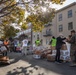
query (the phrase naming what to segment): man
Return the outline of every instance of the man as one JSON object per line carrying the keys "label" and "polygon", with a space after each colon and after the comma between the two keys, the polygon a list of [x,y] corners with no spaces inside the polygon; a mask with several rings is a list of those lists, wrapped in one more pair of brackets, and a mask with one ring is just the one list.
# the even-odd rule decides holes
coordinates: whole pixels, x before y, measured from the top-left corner
{"label": "man", "polygon": [[53,36],[50,42],[50,44],[52,47],[56,47],[56,41],[57,41],[55,37]]}
{"label": "man", "polygon": [[[9,42],[8,38],[6,38],[3,43],[7,50],[9,50],[8,44],[9,46]],[[8,51],[4,52],[3,56],[4,55],[7,56],[7,52]]]}
{"label": "man", "polygon": [[67,39],[65,38],[64,38],[62,34],[58,34],[60,35],[57,37],[56,47],[56,51],[57,49],[56,54],[55,61],[59,63],[61,63],[60,58],[60,50],[63,44],[64,44],[63,40]]}
{"label": "man", "polygon": [[37,40],[35,42],[36,46],[40,46],[41,42],[38,37]]}
{"label": "man", "polygon": [[3,42],[7,49],[9,48],[7,46],[9,45],[9,41],[7,37],[4,41],[5,42]]}
{"label": "man", "polygon": [[13,42],[14,46],[14,52],[16,52],[16,49],[18,45],[19,41],[16,39],[15,38]]}
{"label": "man", "polygon": [[76,35],[75,30],[72,30],[71,33],[71,59],[72,63],[71,66],[76,66]]}
{"label": "man", "polygon": [[22,42],[22,49],[23,47],[22,53],[25,55],[27,55],[27,51],[28,41],[26,37]]}

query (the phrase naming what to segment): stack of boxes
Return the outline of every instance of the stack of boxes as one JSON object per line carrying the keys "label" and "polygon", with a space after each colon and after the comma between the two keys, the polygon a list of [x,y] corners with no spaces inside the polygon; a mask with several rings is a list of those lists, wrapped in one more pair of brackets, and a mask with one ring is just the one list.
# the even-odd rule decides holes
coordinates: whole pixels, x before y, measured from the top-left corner
{"label": "stack of boxes", "polygon": [[60,52],[61,52],[61,54],[60,59],[65,61],[69,61],[70,57],[69,55],[70,55],[66,45],[67,44],[63,44]]}
{"label": "stack of boxes", "polygon": [[5,61],[6,63],[9,59],[9,57],[5,56],[1,56],[0,54],[0,61]]}
{"label": "stack of boxes", "polygon": [[33,58],[38,59],[40,59],[41,55],[41,49],[39,47],[37,48],[36,49],[34,52]]}
{"label": "stack of boxes", "polygon": [[46,50],[44,49],[48,50],[42,46],[40,46],[36,48],[34,52],[33,57],[36,59],[40,59],[42,55],[42,53]]}
{"label": "stack of boxes", "polygon": [[[61,55],[60,53],[60,59],[64,61],[69,61],[70,57],[69,55],[70,55],[68,50],[66,44],[63,44],[61,50],[60,51]],[[54,47],[51,47],[51,49],[52,53],[48,54],[46,54],[47,60],[51,61],[55,61],[56,51],[56,47],[52,46]],[[36,50],[34,56],[34,58],[39,59],[41,58],[41,55],[43,50],[40,48],[42,50]]]}
{"label": "stack of boxes", "polygon": [[[61,55],[60,53],[60,59],[64,61],[69,61],[70,57],[69,54],[70,56],[68,49],[67,51],[67,47],[66,44],[63,44],[61,50],[60,51]],[[47,60],[54,61],[55,60],[56,52],[56,48],[55,47],[51,47],[52,53],[52,54],[47,55]]]}
{"label": "stack of boxes", "polygon": [[52,54],[48,54],[47,56],[47,60],[50,61],[55,61],[56,51],[56,50],[55,46],[51,46]]}

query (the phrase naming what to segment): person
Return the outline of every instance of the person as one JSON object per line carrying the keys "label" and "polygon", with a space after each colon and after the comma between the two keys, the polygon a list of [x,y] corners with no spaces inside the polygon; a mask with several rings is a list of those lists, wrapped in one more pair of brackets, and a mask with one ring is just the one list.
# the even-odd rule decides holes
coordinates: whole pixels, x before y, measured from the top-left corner
{"label": "person", "polygon": [[[9,50],[8,45],[9,45],[9,41],[8,38],[6,38],[3,43],[7,50]],[[8,56],[7,55],[7,51],[3,53],[5,54],[4,55]]]}
{"label": "person", "polygon": [[49,53],[53,53],[51,54],[56,55],[56,41],[57,41],[55,37],[53,36],[52,35],[51,42],[50,40],[49,44],[51,47],[51,52]]}
{"label": "person", "polygon": [[68,52],[69,60],[70,58],[70,54],[71,42],[71,35],[67,35],[69,36],[66,38],[66,44]]}
{"label": "person", "polygon": [[18,45],[19,41],[16,39],[15,38],[13,42],[14,44],[14,52],[16,52],[16,49]]}
{"label": "person", "polygon": [[62,46],[64,43],[63,41],[67,38],[64,38],[62,34],[59,34],[58,38],[57,36],[56,48],[56,53],[55,62],[61,63],[60,58],[60,50]]}
{"label": "person", "polygon": [[25,55],[27,55],[27,51],[28,41],[27,36],[24,40],[23,38],[22,45],[22,53]]}
{"label": "person", "polygon": [[41,42],[39,39],[39,36],[35,42],[36,46],[40,46]]}
{"label": "person", "polygon": [[53,36],[50,42],[50,44],[52,47],[56,47],[56,41],[57,41],[55,37]]}
{"label": "person", "polygon": [[9,45],[9,41],[8,38],[6,38],[3,43],[4,43],[5,47],[8,49],[7,45],[8,46]]}
{"label": "person", "polygon": [[69,66],[76,66],[76,34],[75,30],[72,30],[71,33],[71,37],[72,35],[71,40],[71,61],[73,63]]}

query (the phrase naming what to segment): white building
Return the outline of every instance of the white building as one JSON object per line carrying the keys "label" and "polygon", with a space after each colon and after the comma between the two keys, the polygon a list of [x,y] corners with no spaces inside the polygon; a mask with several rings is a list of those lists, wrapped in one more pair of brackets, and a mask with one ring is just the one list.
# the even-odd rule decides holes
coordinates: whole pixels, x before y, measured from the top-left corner
{"label": "white building", "polygon": [[50,39],[51,41],[51,36],[55,36],[56,38],[61,32],[66,38],[69,34],[70,36],[70,31],[74,29],[75,31],[76,29],[76,2],[75,2],[67,6],[65,6],[65,7],[61,9],[56,11],[54,19],[53,19],[51,24],[47,24],[44,28],[41,33],[33,33],[33,43],[37,38],[37,36],[41,37],[39,38],[43,40],[43,45],[48,47],[49,45],[48,46]]}

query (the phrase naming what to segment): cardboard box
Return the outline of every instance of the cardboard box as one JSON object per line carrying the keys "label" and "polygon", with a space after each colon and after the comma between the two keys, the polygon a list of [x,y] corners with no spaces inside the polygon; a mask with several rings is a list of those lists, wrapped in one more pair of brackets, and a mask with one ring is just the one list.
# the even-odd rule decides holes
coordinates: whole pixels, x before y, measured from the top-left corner
{"label": "cardboard box", "polygon": [[5,56],[0,56],[0,61],[8,61],[9,59],[9,57]]}
{"label": "cardboard box", "polygon": [[40,55],[41,55],[41,51],[37,50],[36,49],[35,54]]}
{"label": "cardboard box", "polygon": [[47,60],[50,61],[55,61],[55,56],[51,54],[48,54],[47,56]]}
{"label": "cardboard box", "polygon": [[61,55],[64,56],[68,55],[69,56],[70,55],[68,50],[60,50]]}
{"label": "cardboard box", "polygon": [[48,54],[52,54],[51,50],[45,52],[44,51],[41,55],[42,58],[46,58]]}
{"label": "cardboard box", "polygon": [[60,59],[65,61],[69,61],[70,60],[70,56],[60,56]]}
{"label": "cardboard box", "polygon": [[61,48],[61,50],[67,50],[67,48],[66,44],[63,44]]}
{"label": "cardboard box", "polygon": [[52,50],[52,54],[55,55],[56,55],[56,50]]}
{"label": "cardboard box", "polygon": [[56,50],[56,47],[55,46],[51,46],[51,50]]}

